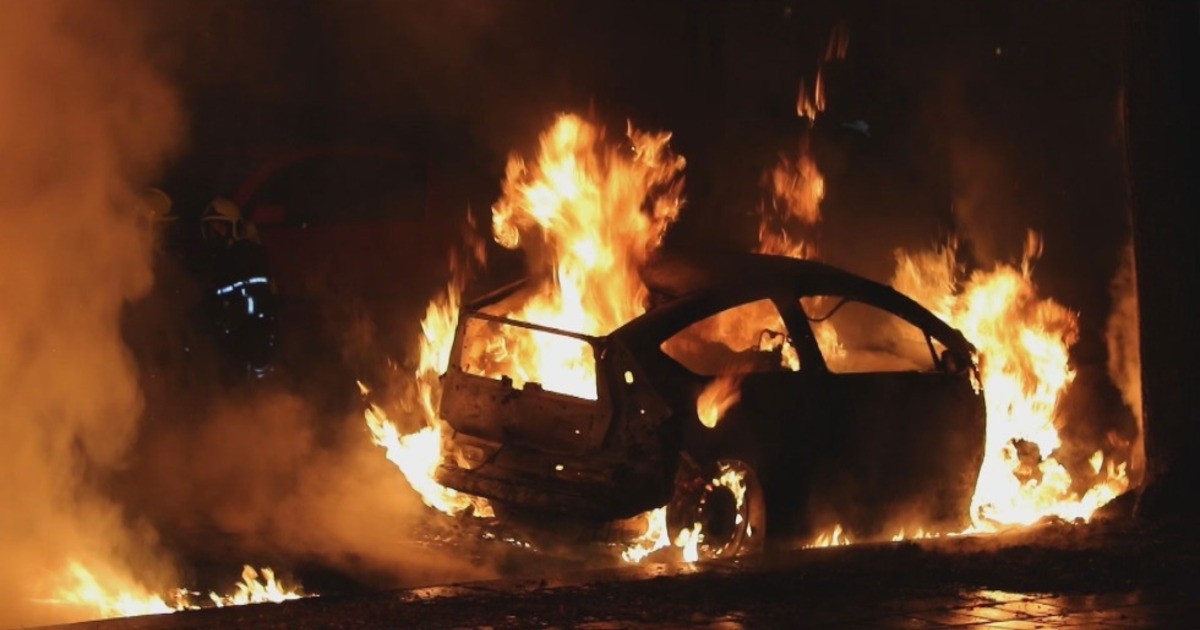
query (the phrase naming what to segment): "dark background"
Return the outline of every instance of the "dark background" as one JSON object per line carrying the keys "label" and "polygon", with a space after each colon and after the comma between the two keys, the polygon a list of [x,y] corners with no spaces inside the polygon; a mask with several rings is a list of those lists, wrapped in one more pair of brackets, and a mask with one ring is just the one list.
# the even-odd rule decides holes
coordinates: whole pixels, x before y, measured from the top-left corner
{"label": "dark background", "polygon": [[[303,327],[337,331],[331,346],[372,345],[344,338],[354,319],[368,311],[377,351],[403,357],[425,303],[445,281],[446,257],[469,207],[485,232],[509,152],[533,153],[538,133],[561,111],[587,113],[619,141],[627,119],[642,129],[670,129],[674,148],[687,158],[687,207],[668,237],[670,246],[748,249],[755,243],[764,176],[782,153],[793,155],[807,124],[794,113],[800,80],[812,83],[832,28],[844,24],[850,37],[848,58],[825,67],[828,107],[814,131],[814,151],[828,182],[823,218],[812,234],[827,261],[886,282],[896,248],[918,249],[958,234],[970,266],[1018,261],[1028,228],[1045,236],[1045,252],[1034,275],[1044,294],[1081,313],[1082,338],[1075,349],[1082,413],[1124,413],[1104,374],[1104,328],[1109,310],[1109,285],[1129,233],[1121,118],[1125,11],[1118,2],[580,2],[463,0],[435,3],[286,1],[153,3],[152,51],[182,91],[191,124],[190,145],[170,167],[163,184],[185,211],[196,211],[215,194],[233,195],[268,164],[303,152],[385,152],[390,158],[319,158],[274,179],[277,190],[307,188],[317,202],[301,213],[294,198],[286,226],[309,231],[267,240],[285,292],[308,300],[319,313]],[[520,272],[518,258],[492,246],[490,273],[479,285],[495,284]],[[849,133],[842,123],[867,121],[870,136]]]}
{"label": "dark background", "polygon": [[858,119],[870,123],[870,139],[846,138],[832,130],[820,160],[830,182],[820,239],[834,262],[880,275],[894,246],[926,246],[955,224],[973,238],[981,263],[1015,258],[1027,227],[1045,233],[1047,247],[1040,278],[1048,292],[1091,317],[1102,316],[1116,250],[1128,236],[1117,106],[1121,88],[1121,13],[1116,3],[840,3],[548,2],[520,0],[423,4],[388,2],[184,2],[157,9],[155,51],[182,88],[191,123],[191,146],[173,166],[166,181],[183,203],[200,204],[216,193],[232,194],[250,174],[281,155],[318,147],[379,147],[415,156],[444,183],[442,212],[461,213],[469,203],[482,217],[498,195],[505,157],[513,150],[528,154],[557,111],[592,113],[619,140],[626,118],[642,128],[672,130],[674,147],[688,159],[688,206],[674,238],[744,247],[754,239],[762,176],[780,152],[793,151],[805,124],[793,113],[799,82],[811,83],[832,27],[843,22],[850,33],[849,59],[826,70],[829,108],[819,125],[830,128]]}

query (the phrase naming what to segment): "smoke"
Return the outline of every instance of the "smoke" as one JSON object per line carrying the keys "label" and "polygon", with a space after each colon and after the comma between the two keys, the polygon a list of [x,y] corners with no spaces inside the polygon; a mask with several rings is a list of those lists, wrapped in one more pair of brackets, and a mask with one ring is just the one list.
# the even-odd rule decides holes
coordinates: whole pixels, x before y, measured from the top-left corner
{"label": "smoke", "polygon": [[424,506],[380,449],[371,442],[360,410],[336,418],[314,407],[305,397],[282,389],[261,390],[229,395],[216,402],[203,420],[181,426],[149,427],[143,443],[131,500],[143,505],[161,527],[179,537],[174,545],[199,562],[234,553],[239,562],[286,563],[294,567],[306,563],[335,568],[360,579],[370,575],[374,586],[425,583],[439,580],[481,578],[491,570],[467,554],[441,551],[433,543],[437,515]]}
{"label": "smoke", "polygon": [[35,603],[71,586],[68,568],[76,562],[107,584],[136,591],[134,575],[166,580],[171,568],[153,556],[158,545],[149,529],[136,523],[98,489],[106,476],[121,466],[137,430],[141,400],[133,365],[121,339],[118,323],[121,305],[145,292],[151,282],[150,243],[136,213],[136,192],[154,177],[160,164],[178,145],[182,120],[171,90],[143,59],[138,18],[130,5],[51,1],[30,3],[4,0],[0,4],[0,207],[4,227],[0,232],[0,296],[0,431],[3,435],[0,477],[5,489],[0,504],[0,626],[66,620],[95,612]]}
{"label": "smoke", "polygon": [[1120,391],[1122,398],[1133,414],[1136,422],[1137,433],[1132,447],[1130,464],[1131,480],[1134,484],[1140,483],[1145,467],[1142,394],[1139,320],[1137,294],[1137,280],[1132,241],[1122,252],[1120,263],[1111,285],[1113,307],[1107,321],[1105,338],[1108,352],[1107,368],[1109,376]]}

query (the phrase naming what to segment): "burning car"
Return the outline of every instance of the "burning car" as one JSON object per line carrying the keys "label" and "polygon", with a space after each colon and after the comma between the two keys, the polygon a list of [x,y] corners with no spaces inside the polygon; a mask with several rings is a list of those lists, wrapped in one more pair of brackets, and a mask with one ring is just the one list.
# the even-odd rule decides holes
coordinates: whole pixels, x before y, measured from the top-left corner
{"label": "burning car", "polygon": [[[962,334],[893,288],[818,262],[756,254],[707,255],[701,258],[661,256],[642,270],[650,308],[607,335],[593,336],[505,316],[521,300],[526,281],[509,285],[466,304],[461,311],[447,369],[442,378],[441,416],[450,430],[444,432],[436,481],[459,492],[487,498],[503,516],[545,523],[565,518],[593,524],[625,519],[664,505],[672,539],[682,531],[698,537],[702,557],[730,556],[761,549],[769,531],[772,541],[806,535],[832,517],[858,535],[879,534],[887,527],[919,522],[926,530],[959,531],[966,525],[985,444],[985,408],[974,347]],[[540,372],[536,383],[518,358],[531,347],[556,355],[557,370]]]}

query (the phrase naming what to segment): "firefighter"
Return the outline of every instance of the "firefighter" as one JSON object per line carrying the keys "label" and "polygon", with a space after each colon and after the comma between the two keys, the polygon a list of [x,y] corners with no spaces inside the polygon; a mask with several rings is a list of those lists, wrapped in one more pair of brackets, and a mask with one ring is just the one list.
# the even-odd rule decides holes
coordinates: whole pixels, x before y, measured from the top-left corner
{"label": "firefighter", "polygon": [[212,324],[221,350],[249,378],[261,378],[270,372],[275,351],[277,328],[276,316],[277,302],[270,278],[266,257],[253,224],[243,218],[240,208],[228,199],[219,196],[207,206],[200,218],[200,230],[206,252],[209,310],[207,317]]}
{"label": "firefighter", "polygon": [[201,217],[201,233],[205,241],[213,247],[230,249],[239,243],[246,242],[254,244],[259,244],[257,231],[252,222],[243,219],[240,208],[232,201],[223,197],[218,197],[209,203]]}

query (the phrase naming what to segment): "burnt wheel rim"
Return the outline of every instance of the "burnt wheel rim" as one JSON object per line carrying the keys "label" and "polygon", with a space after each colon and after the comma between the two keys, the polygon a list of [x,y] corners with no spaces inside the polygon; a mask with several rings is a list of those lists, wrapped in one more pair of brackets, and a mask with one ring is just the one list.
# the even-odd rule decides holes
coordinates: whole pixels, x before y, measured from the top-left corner
{"label": "burnt wheel rim", "polygon": [[702,529],[698,551],[702,558],[728,557],[750,553],[760,548],[764,530],[764,515],[762,491],[754,470],[744,462],[737,460],[719,460],[714,467],[714,472],[705,487],[699,501],[696,521]]}

